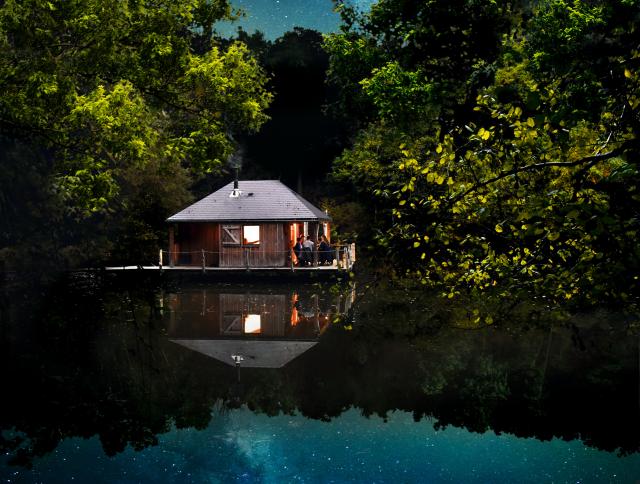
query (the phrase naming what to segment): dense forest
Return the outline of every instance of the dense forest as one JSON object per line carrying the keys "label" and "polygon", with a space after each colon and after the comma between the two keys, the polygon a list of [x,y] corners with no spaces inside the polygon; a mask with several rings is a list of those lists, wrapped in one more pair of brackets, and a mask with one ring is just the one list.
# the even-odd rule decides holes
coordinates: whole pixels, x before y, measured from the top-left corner
{"label": "dense forest", "polygon": [[235,16],[227,1],[168,1],[162,8],[146,2],[97,1],[53,2],[35,1],[4,1],[0,13],[2,56],[0,71],[2,90],[0,127],[3,147],[1,190],[2,227],[0,233],[4,264],[31,263],[32,259],[57,268],[72,267],[107,260],[135,260],[148,256],[150,249],[157,249],[164,219],[191,199],[191,185],[209,174],[218,174],[237,148],[234,136],[240,132],[257,130],[267,118],[264,112],[273,97],[266,88],[267,76],[245,44],[238,41],[223,47],[215,41],[214,22]]}
{"label": "dense forest", "polygon": [[340,0],[335,4],[343,19],[340,32],[329,35],[298,28],[273,41],[240,30],[233,40],[218,37],[214,24],[237,16],[227,0],[166,0],[161,8],[143,0],[5,1],[0,8],[0,157],[0,263],[7,269],[42,267],[49,269],[150,260],[165,243],[165,217],[229,180],[239,167],[243,178],[279,178],[331,212],[342,237],[356,238],[384,272],[437,290],[449,299],[527,295],[549,304],[581,307],[605,303],[634,308],[638,297],[640,206],[638,162],[640,117],[640,9],[637,0],[430,1],[381,0],[365,13]]}
{"label": "dense forest", "polygon": [[631,306],[638,293],[638,146],[640,91],[638,30],[640,9],[637,1],[576,1],[554,0],[534,2],[411,2],[389,0],[376,3],[366,16],[344,6],[344,31],[326,38],[325,47],[331,56],[328,80],[341,88],[340,110],[356,125],[355,143],[334,162],[334,177],[356,185],[362,201],[375,207],[374,239],[399,269],[452,298],[481,294],[501,297],[523,293],[546,298],[552,304],[563,302],[590,304],[616,300]]}

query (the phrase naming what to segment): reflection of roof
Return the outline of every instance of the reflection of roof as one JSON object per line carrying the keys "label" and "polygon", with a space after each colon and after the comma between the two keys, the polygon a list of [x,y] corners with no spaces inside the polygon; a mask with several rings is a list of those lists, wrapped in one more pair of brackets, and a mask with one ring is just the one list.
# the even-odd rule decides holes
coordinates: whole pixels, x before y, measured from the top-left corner
{"label": "reflection of roof", "polygon": [[242,356],[241,367],[264,368],[281,368],[291,361],[317,344],[317,341],[247,340],[237,340],[217,339],[205,340],[171,339],[170,341],[206,355],[235,367],[233,356],[238,355]]}
{"label": "reflection of roof", "polygon": [[233,182],[227,185],[181,211],[168,218],[167,222],[216,221],[286,221],[292,220],[305,221],[331,220],[330,216],[310,203],[301,196],[277,180],[255,180],[253,181],[239,181],[239,189],[242,193],[237,197],[229,197],[233,189]]}

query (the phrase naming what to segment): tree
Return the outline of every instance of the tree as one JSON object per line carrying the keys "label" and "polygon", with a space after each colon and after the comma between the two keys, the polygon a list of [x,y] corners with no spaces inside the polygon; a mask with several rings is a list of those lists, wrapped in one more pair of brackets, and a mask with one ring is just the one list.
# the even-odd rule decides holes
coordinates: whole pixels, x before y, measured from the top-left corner
{"label": "tree", "polygon": [[[637,161],[638,157],[638,45],[632,37],[640,19],[631,2],[593,3],[555,0],[540,2],[534,10],[497,8],[490,13],[504,18],[493,22],[511,27],[499,40],[498,49],[478,49],[479,57],[462,54],[459,59],[476,59],[457,82],[447,82],[444,96],[424,77],[413,75],[426,61],[406,63],[406,56],[391,50],[394,61],[358,81],[363,94],[377,109],[368,128],[360,132],[353,148],[336,161],[336,177],[353,182],[388,214],[377,227],[379,244],[387,248],[394,261],[423,283],[440,288],[448,297],[494,294],[501,298],[525,294],[546,297],[552,304],[575,300],[586,304],[635,298],[640,253],[632,241],[638,229]],[[407,28],[401,20],[389,34],[390,26],[376,32],[381,40]],[[450,91],[461,101],[448,111],[441,102]],[[382,2],[382,11],[401,12],[393,2]],[[332,50],[332,64],[343,62],[344,52]],[[460,25],[444,23],[436,31],[457,31]],[[454,51],[468,51],[464,43],[450,44]],[[423,118],[433,119],[431,112],[439,113],[436,122],[426,123]],[[437,57],[426,65],[439,65]],[[427,60],[433,51],[425,49]],[[392,85],[390,93],[382,87]]]}
{"label": "tree", "polygon": [[325,83],[325,75],[328,65],[328,56],[322,47],[323,38],[321,32],[297,27],[271,42],[266,41],[259,32],[250,35],[242,30],[238,30],[238,38],[247,44],[260,59],[263,66],[270,76],[270,87],[275,97],[268,111],[270,119],[258,133],[238,138],[245,149],[242,154],[244,159],[243,172],[279,178],[290,186],[301,190],[304,181],[305,195],[309,196],[309,190],[316,187],[326,192],[325,181],[333,159],[342,149],[344,140],[344,126],[326,114],[323,108],[327,98],[333,95]]}
{"label": "tree", "polygon": [[[44,161],[48,171],[43,191],[53,193],[63,204],[66,216],[85,223],[125,213],[145,189],[140,182],[151,173],[160,179],[182,180],[217,172],[235,149],[232,135],[246,131],[256,131],[267,118],[264,112],[272,97],[266,90],[266,76],[244,44],[237,42],[223,49],[214,42],[213,21],[232,17],[226,0],[165,1],[162,6],[142,1],[110,1],[82,0],[75,2],[30,0],[25,2],[7,1],[0,8],[0,77],[3,88],[0,98],[0,133],[6,138],[30,145]],[[176,184],[178,203],[184,202],[186,185]]]}
{"label": "tree", "polygon": [[391,0],[376,3],[369,14],[359,13],[346,4],[339,4],[343,19],[343,32],[325,38],[325,48],[330,56],[328,82],[339,90],[338,101],[333,104],[332,111],[345,117],[352,130],[354,148],[346,150],[334,161],[333,178],[357,189],[358,197],[374,217],[369,225],[371,230],[360,235],[362,240],[378,240],[378,245],[389,248],[389,253],[404,252],[406,246],[392,244],[385,235],[390,228],[391,212],[396,203],[388,195],[401,189],[405,182],[397,167],[408,143],[416,147],[434,145],[458,119],[474,115],[473,106],[479,89],[489,84],[502,37],[510,28],[510,6],[508,2],[482,3],[468,1],[415,3]]}

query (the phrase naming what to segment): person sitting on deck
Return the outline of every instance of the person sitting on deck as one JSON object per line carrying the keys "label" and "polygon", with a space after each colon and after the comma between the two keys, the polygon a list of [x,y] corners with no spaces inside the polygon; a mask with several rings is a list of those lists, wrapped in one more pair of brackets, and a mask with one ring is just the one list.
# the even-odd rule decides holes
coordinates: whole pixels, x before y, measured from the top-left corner
{"label": "person sitting on deck", "polygon": [[313,254],[315,245],[313,241],[308,237],[310,236],[305,236],[302,245],[303,249],[302,254],[302,259],[304,263],[303,265],[312,265],[313,261]]}
{"label": "person sitting on deck", "polygon": [[296,240],[296,244],[294,245],[293,250],[297,260],[297,265],[302,265],[302,251],[303,249],[302,244],[302,240],[303,236],[299,236]]}
{"label": "person sitting on deck", "polygon": [[318,249],[318,261],[321,266],[325,264],[332,265],[334,257],[333,256],[332,249],[325,236],[321,235],[320,243]]}

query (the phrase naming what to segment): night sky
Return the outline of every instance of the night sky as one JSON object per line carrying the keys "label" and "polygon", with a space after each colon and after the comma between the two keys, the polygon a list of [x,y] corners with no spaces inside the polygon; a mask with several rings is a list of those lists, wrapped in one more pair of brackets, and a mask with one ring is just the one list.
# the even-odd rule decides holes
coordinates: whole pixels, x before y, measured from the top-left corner
{"label": "night sky", "polygon": [[[332,10],[334,6],[332,0],[232,0],[232,5],[245,11],[246,17],[233,24],[228,23],[222,23],[217,26],[217,30],[224,35],[230,35],[234,34],[238,26],[242,26],[244,30],[251,32],[258,30],[262,31],[268,39],[273,40],[281,35],[297,26],[313,29],[324,33],[336,31],[339,25],[339,15]],[[376,0],[352,0],[361,8],[367,8]]]}

